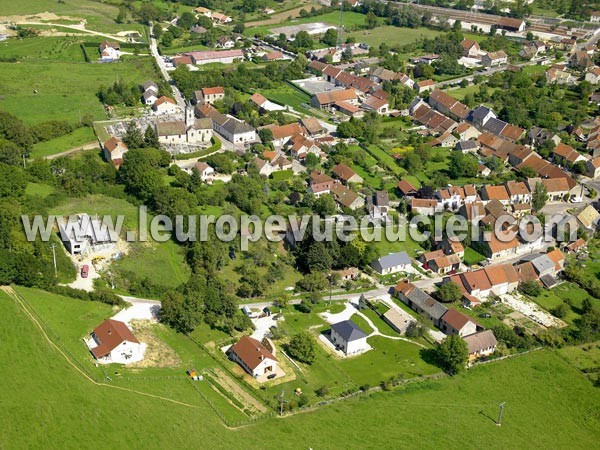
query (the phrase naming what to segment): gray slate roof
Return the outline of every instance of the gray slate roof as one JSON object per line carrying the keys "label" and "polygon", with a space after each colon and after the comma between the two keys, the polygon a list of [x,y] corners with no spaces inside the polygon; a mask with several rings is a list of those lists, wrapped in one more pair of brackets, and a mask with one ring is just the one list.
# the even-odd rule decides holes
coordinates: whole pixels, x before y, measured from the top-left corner
{"label": "gray slate roof", "polygon": [[477,142],[470,140],[466,140],[468,141],[460,141],[456,144],[455,148],[458,150],[463,150],[461,151],[468,150],[475,150],[479,148],[479,144]]}
{"label": "gray slate roof", "polygon": [[480,106],[476,108],[471,112],[471,120],[472,122],[481,123],[485,117],[489,112],[493,112],[491,109],[484,106]]}
{"label": "gray slate roof", "polygon": [[445,306],[438,302],[434,299],[428,294],[419,288],[416,288],[409,294],[408,299],[416,306],[417,306],[431,317],[436,320],[440,319],[448,310]]}
{"label": "gray slate roof", "polygon": [[491,133],[496,135],[500,135],[500,134],[504,128],[508,125],[507,122],[502,121],[502,120],[494,118],[490,118],[485,124],[483,127],[485,130]]}
{"label": "gray slate roof", "polygon": [[467,344],[469,354],[477,352],[497,345],[497,341],[492,331],[493,330],[486,330],[481,332],[470,335],[463,338]]}
{"label": "gray slate roof", "polygon": [[540,255],[540,256],[532,260],[531,261],[538,274],[543,273],[549,270],[554,271],[555,267],[554,262],[546,255]]}
{"label": "gray slate roof", "polygon": [[350,342],[367,337],[367,334],[361,329],[351,320],[346,320],[332,325],[331,328],[333,330],[343,339],[347,342]]}
{"label": "gray slate roof", "polygon": [[411,261],[409,255],[405,252],[397,252],[399,253],[390,254],[382,257],[376,260],[371,263],[372,267],[379,271],[400,265],[410,265]]}

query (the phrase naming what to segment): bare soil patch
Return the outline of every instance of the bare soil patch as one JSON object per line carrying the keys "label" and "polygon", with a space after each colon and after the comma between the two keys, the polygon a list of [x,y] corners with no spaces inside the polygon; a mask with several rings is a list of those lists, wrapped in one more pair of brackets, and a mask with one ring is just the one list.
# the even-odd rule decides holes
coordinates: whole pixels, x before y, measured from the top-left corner
{"label": "bare soil patch", "polygon": [[128,366],[135,368],[156,367],[176,367],[180,366],[182,362],[180,358],[174,350],[156,336],[154,327],[162,327],[162,324],[156,324],[146,320],[132,320],[131,324],[134,334],[140,342],[146,343],[147,346],[143,360]]}

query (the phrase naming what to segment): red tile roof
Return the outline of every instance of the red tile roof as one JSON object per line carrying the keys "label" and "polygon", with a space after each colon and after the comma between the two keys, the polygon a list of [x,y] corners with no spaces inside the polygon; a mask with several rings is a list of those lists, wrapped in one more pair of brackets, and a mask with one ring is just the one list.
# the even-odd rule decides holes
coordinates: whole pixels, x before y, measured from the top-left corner
{"label": "red tile roof", "polygon": [[100,358],[106,356],[113,350],[124,342],[140,343],[125,323],[111,319],[107,319],[92,331],[95,339],[100,345],[90,350],[96,358]]}

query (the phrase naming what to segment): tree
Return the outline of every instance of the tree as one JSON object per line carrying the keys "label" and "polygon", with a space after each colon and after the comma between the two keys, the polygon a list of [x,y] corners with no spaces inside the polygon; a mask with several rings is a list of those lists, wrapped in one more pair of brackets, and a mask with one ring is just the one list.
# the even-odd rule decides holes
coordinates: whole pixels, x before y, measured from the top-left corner
{"label": "tree", "polygon": [[162,45],[165,47],[170,47],[172,44],[174,37],[171,31],[167,31],[162,35],[161,44]]}
{"label": "tree", "polygon": [[466,342],[459,335],[449,335],[437,348],[437,355],[440,362],[446,371],[447,372],[452,375],[461,371],[465,366],[468,359],[468,350]]}
{"label": "tree", "polygon": [[185,297],[180,292],[172,291],[168,291],[162,299],[161,316],[161,320],[179,332],[184,333],[189,333],[195,329],[200,324],[202,317],[199,305],[190,297]]}
{"label": "tree", "polygon": [[477,176],[478,170],[478,162],[476,158],[471,155],[456,151],[450,154],[450,160],[448,168],[448,175],[453,179],[464,177],[473,177]]}
{"label": "tree", "polygon": [[271,129],[267,128],[263,128],[258,131],[258,134],[260,138],[262,143],[265,144],[269,143],[273,141],[273,134]]}
{"label": "tree", "polygon": [[532,281],[526,281],[522,283],[521,283],[519,287],[519,290],[526,295],[533,297],[536,297],[540,295],[541,291],[541,287],[538,282]]}
{"label": "tree", "polygon": [[127,19],[127,10],[124,6],[120,6],[122,7],[119,7],[119,11],[116,20],[115,18],[116,23],[120,24],[124,23]]}
{"label": "tree", "polygon": [[372,11],[369,11],[365,19],[364,25],[366,29],[372,29],[376,28],[379,24],[379,20],[378,19]]}
{"label": "tree", "polygon": [[144,137],[142,134],[135,121],[130,121],[127,125],[126,132],[123,138],[123,142],[126,144],[129,149],[135,149],[144,147]]}
{"label": "tree", "polygon": [[152,33],[157,41],[162,36],[163,32],[162,26],[158,23],[155,23],[153,24]]}
{"label": "tree", "polygon": [[310,334],[306,332],[302,332],[293,336],[288,345],[287,344],[287,349],[290,356],[299,361],[308,364],[312,364],[316,357],[314,340]]}
{"label": "tree", "polygon": [[311,272],[321,272],[329,270],[333,264],[333,259],[326,245],[322,242],[314,242],[310,247],[307,253],[306,260],[308,266]]}
{"label": "tree", "polygon": [[538,182],[535,187],[532,197],[532,205],[535,211],[540,211],[544,207],[548,199],[547,188],[540,182]]}
{"label": "tree", "polygon": [[568,305],[564,303],[561,303],[561,304],[552,309],[551,311],[554,316],[561,319],[566,317],[570,309]]}
{"label": "tree", "polygon": [[449,282],[442,285],[438,288],[436,293],[438,298],[443,302],[449,303],[454,302],[458,302],[462,297],[462,293],[460,288],[457,284],[453,282]]}
{"label": "tree", "polygon": [[351,47],[349,46],[348,46],[342,51],[341,60],[346,62],[348,61],[352,61],[353,57],[353,52]]}
{"label": "tree", "polygon": [[177,21],[177,26],[186,30],[189,30],[193,25],[195,21],[195,15],[191,12],[187,11],[182,13]]}
{"label": "tree", "polygon": [[313,170],[317,168],[320,162],[320,160],[318,156],[311,152],[306,155],[304,162],[305,166],[310,170]]}
{"label": "tree", "polygon": [[308,32],[304,31],[299,31],[301,32],[298,32],[295,38],[294,43],[296,48],[311,49],[312,49],[313,45],[313,40],[311,36]]}
{"label": "tree", "polygon": [[591,299],[588,297],[586,297],[582,302],[581,309],[584,314],[591,312],[593,309],[593,305]]}
{"label": "tree", "polygon": [[329,28],[324,34],[321,40],[322,43],[328,46],[333,47],[337,45],[338,34],[336,29],[334,28]]}
{"label": "tree", "polygon": [[233,28],[233,32],[239,34],[243,34],[245,30],[245,25],[242,23],[237,23]]}
{"label": "tree", "polygon": [[158,136],[155,130],[152,126],[148,125],[145,131],[143,141],[143,146],[146,147],[155,148],[159,148],[160,146],[159,139],[158,141]]}

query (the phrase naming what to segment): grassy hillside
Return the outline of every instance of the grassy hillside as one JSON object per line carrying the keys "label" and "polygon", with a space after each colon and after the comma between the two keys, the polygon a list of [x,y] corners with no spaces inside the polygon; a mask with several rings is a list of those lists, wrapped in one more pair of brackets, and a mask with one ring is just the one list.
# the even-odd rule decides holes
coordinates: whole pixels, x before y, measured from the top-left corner
{"label": "grassy hillside", "polygon": [[[490,448],[494,449],[553,448],[594,448],[600,437],[600,419],[597,406],[600,401],[600,393],[576,370],[550,351],[543,351],[477,368],[455,378],[423,383],[357,400],[351,400],[285,419],[269,419],[235,430],[225,428],[207,404],[183,384],[158,381],[139,381],[139,388],[146,384],[161,390],[161,396],[184,400],[178,403],[108,386],[95,385],[72,367],[49,343],[13,299],[0,292],[0,313],[11,326],[0,327],[3,391],[0,419],[3,425],[0,441],[1,448],[98,448],[98,442],[105,448],[261,448],[391,449],[396,448]],[[503,426],[498,428],[494,423],[500,401],[506,402]]]}

